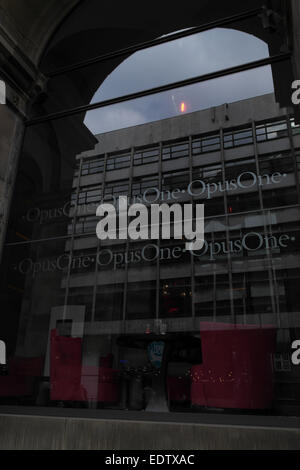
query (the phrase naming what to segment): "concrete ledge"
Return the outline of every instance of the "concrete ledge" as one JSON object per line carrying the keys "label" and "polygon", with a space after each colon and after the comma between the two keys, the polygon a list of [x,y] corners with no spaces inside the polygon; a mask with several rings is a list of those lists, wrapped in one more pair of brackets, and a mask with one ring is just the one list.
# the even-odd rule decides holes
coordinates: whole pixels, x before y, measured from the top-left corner
{"label": "concrete ledge", "polygon": [[0,414],[0,450],[7,450],[166,450],[296,450],[300,449],[300,428],[287,428],[252,426],[167,422],[139,421],[59,417]]}

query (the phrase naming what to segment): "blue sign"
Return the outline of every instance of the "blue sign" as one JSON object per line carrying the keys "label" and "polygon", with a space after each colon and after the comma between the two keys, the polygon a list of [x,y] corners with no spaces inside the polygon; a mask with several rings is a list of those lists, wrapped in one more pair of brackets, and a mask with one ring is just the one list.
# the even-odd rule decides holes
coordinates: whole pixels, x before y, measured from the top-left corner
{"label": "blue sign", "polygon": [[151,363],[155,368],[160,369],[162,361],[164,349],[164,345],[165,345],[163,341],[155,341],[151,343],[150,343],[147,348],[148,352],[148,357]]}

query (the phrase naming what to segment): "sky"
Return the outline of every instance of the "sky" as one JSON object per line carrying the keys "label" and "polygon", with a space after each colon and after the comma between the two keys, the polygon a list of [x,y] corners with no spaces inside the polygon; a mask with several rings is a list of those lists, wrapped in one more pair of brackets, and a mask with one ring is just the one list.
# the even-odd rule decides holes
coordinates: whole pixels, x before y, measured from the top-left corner
{"label": "sky", "polygon": [[[107,77],[94,96],[92,102],[100,101],[201,75],[248,62],[269,57],[268,45],[254,36],[231,29],[218,28],[135,53],[127,59]],[[270,66],[261,68],[197,84],[88,112],[86,116],[85,123],[93,134],[97,134],[168,118],[181,114],[180,109],[181,102],[186,103],[186,112],[191,112],[241,100],[275,91]]]}

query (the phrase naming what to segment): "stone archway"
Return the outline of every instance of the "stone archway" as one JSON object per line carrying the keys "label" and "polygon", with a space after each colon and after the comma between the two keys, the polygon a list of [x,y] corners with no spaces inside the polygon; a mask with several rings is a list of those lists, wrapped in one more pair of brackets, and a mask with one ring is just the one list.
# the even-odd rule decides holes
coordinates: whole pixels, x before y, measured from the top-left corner
{"label": "stone archway", "polygon": [[[97,0],[52,0],[48,2],[11,0],[0,0],[1,21],[0,26],[0,47],[4,55],[0,59],[0,69],[18,85],[19,91],[23,91],[23,100],[27,101],[40,92],[44,85],[43,72],[68,64],[73,64],[82,60],[101,54],[185,28],[202,24],[266,5],[269,9],[273,9],[274,15],[263,19],[264,27],[260,29],[255,22],[249,20],[236,26],[239,30],[253,34],[267,42],[271,53],[277,48],[284,48],[287,40],[292,40],[292,24],[288,25],[290,12],[284,0],[253,0],[247,4],[234,0],[223,2],[211,2],[207,0],[199,4],[192,2],[183,9],[180,4],[176,5],[172,2],[154,3],[149,9],[141,8],[137,1],[126,4],[115,2],[102,3]],[[119,64],[120,60],[99,71],[97,87],[111,70]],[[282,106],[286,104],[286,98],[280,92],[278,98]],[[298,12],[297,2],[292,1],[293,11]],[[20,97],[12,96],[12,101],[17,101]],[[93,86],[91,82],[89,95],[91,96]],[[23,108],[26,103],[19,103]],[[84,97],[88,101],[88,96]]]}
{"label": "stone archway", "polygon": [[1,18],[0,27],[0,32],[1,44],[4,45],[6,40],[6,44],[10,46],[12,55],[22,54],[24,60],[30,61],[33,65],[37,65],[39,60],[45,49],[49,39],[63,19],[71,12],[74,7],[82,1],[80,0],[50,0],[46,2],[42,2],[39,0],[31,0],[27,1],[19,0],[0,0],[0,14]]}
{"label": "stone archway", "polygon": [[[247,5],[236,0],[232,0],[225,2],[212,2],[206,1],[199,4],[192,2],[183,9],[180,4],[171,6],[169,2],[165,2],[157,8],[140,10],[136,1],[122,5],[111,2],[101,6],[97,0],[87,0],[78,4],[53,35],[40,61],[40,70],[47,76],[49,72],[65,66],[76,64],[94,57],[134,45],[146,41],[155,39],[163,35],[191,27],[200,26],[219,19],[243,13],[247,10],[259,9],[265,4],[264,0],[250,1]],[[69,88],[68,94],[73,107],[89,103],[93,95],[105,79],[128,55],[87,68],[79,70],[75,73],[51,78],[48,83],[53,99],[64,103],[66,108],[70,106],[64,90],[68,87],[68,82],[72,82],[72,95]],[[270,55],[285,51],[287,46],[287,36],[285,28],[285,13],[282,9],[282,1],[272,2],[279,12],[273,25],[272,20],[268,28],[263,19],[251,18],[227,26],[235,29],[251,34],[266,42],[269,47]],[[274,68],[274,77],[277,93],[277,99],[281,106],[286,106],[289,98],[280,86],[281,67],[277,64]],[[45,111],[50,112],[54,111],[50,101],[46,99],[43,103]],[[82,89],[82,83],[85,83],[85,90]]]}

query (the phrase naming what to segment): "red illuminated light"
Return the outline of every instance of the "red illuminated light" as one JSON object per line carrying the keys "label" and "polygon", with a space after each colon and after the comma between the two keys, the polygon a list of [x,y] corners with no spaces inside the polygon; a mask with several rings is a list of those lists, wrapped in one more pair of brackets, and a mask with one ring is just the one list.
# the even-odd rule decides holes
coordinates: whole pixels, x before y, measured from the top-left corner
{"label": "red illuminated light", "polygon": [[180,106],[180,110],[182,113],[186,112],[187,108],[186,104],[183,102],[181,102]]}

